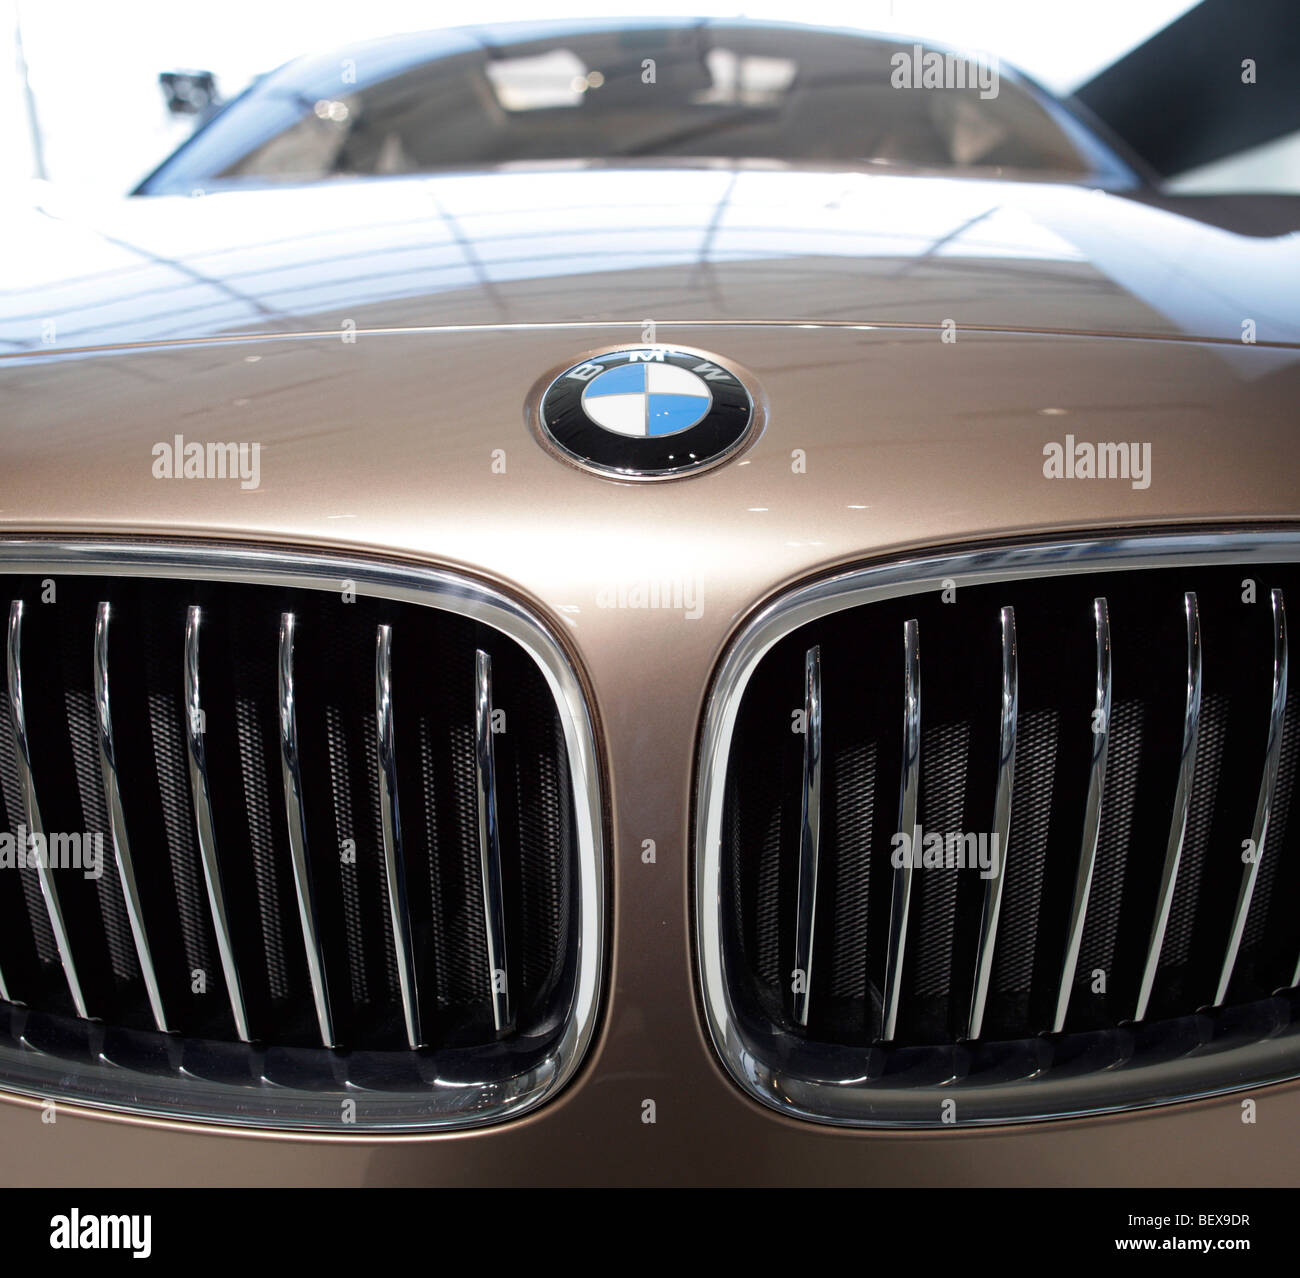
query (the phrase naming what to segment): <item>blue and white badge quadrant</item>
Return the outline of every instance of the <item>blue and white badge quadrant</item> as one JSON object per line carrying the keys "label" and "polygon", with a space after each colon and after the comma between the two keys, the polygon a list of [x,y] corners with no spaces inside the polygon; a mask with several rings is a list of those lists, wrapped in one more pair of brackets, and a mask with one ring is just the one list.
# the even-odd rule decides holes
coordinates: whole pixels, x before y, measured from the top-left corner
{"label": "blue and white badge quadrant", "polygon": [[598,375],[583,389],[582,406],[587,416],[604,429],[631,437],[657,437],[675,434],[693,427],[707,415],[712,405],[712,396],[707,383],[693,372],[670,364],[636,363],[614,367]]}

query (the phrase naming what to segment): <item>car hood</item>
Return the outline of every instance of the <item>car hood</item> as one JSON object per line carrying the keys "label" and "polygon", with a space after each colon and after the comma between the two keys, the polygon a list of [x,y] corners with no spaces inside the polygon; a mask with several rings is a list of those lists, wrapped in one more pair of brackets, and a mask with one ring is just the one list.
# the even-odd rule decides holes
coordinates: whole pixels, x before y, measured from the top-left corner
{"label": "car hood", "polygon": [[290,333],[538,324],[770,322],[934,328],[955,337],[962,329],[1076,333],[1282,344],[1300,343],[1300,303],[1292,286],[1300,274],[1300,199],[1253,204],[1135,196],[1057,184],[794,168],[640,165],[632,168],[584,166],[338,183],[87,203],[46,192],[37,203],[4,211],[8,258],[0,301],[0,351],[12,355],[136,343]]}

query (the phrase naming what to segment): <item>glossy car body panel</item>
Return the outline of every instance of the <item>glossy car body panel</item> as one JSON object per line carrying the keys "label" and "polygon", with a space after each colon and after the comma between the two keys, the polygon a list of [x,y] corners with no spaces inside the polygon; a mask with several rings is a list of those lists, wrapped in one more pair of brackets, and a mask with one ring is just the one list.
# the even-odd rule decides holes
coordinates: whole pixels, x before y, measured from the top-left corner
{"label": "glossy car body panel", "polygon": [[48,195],[41,210],[6,211],[4,232],[25,251],[9,264],[0,298],[0,352],[14,353],[249,334],[476,325],[693,321],[880,323],[1196,337],[1243,342],[1243,320],[1254,321],[1256,343],[1300,341],[1292,287],[1300,267],[1300,226],[1300,198],[1273,201],[1276,234],[1259,235],[1249,213],[1187,197],[1160,202],[1062,184],[882,174],[868,166],[834,172],[778,166],[640,163],[610,165],[557,164],[528,171],[331,183],[297,188],[91,203]]}
{"label": "glossy car body panel", "polygon": [[[742,621],[781,587],[837,568],[914,551],[1109,529],[1276,526],[1300,519],[1296,450],[1300,355],[1294,237],[1253,239],[1112,196],[1064,188],[835,174],[679,171],[661,191],[652,230],[629,215],[668,174],[583,171],[153,201],[103,216],[101,231],[49,224],[34,254],[66,242],[61,288],[32,288],[6,298],[0,378],[0,527],[6,536],[164,537],[323,547],[465,569],[528,601],[553,620],[593,698],[609,811],[612,923],[603,1020],[587,1062],[562,1096],[519,1122],[471,1134],[377,1140],[246,1135],[64,1110],[50,1127],[33,1101],[0,1102],[0,1145],[19,1151],[25,1184],[80,1180],[264,1184],[519,1183],[1171,1183],[1294,1181],[1300,1084],[1255,1092],[1268,1131],[1241,1123],[1239,1096],[1076,1122],[902,1135],[832,1130],[780,1117],[745,1098],[723,1073],[699,1016],[692,944],[691,815],[698,732],[712,671]],[[604,347],[645,342],[643,319],[657,319],[654,341],[715,353],[748,371],[766,426],[734,461],[681,481],[636,485],[583,473],[538,446],[531,417],[547,374]],[[152,446],[176,437],[262,443],[260,486],[153,478]],[[1151,443],[1151,482],[1046,480],[1042,447],[1066,437]],[[629,608],[626,589],[653,582],[682,585],[683,608]],[[964,227],[984,211],[981,251],[961,252]],[[1241,319],[1254,317],[1260,342],[1241,344]],[[41,318],[55,318],[56,342],[41,346]]]}

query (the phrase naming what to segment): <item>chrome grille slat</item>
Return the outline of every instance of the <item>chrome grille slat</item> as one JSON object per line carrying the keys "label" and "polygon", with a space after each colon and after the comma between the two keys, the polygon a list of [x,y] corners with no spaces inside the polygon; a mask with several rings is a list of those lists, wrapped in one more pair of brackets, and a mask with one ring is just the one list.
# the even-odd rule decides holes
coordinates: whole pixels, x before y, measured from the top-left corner
{"label": "chrome grille slat", "polygon": [[967,1032],[967,1038],[976,1039],[981,1035],[992,969],[1005,880],[1015,767],[1018,706],[1018,672],[1014,607],[1002,607],[1000,615],[1002,675],[998,767],[992,831],[998,851],[996,872],[986,883],[975,962],[975,978]]}
{"label": "chrome grille slat", "polygon": [[811,999],[816,920],[821,811],[822,725],[820,648],[808,648],[805,658],[804,734],[795,955],[796,980],[801,983],[794,996],[794,1020],[801,1026],[807,1026]]}
{"label": "chrome grille slat", "polygon": [[[1252,826],[1253,859],[1244,866],[1228,942],[1214,1000],[1215,1005],[1221,1005],[1226,999],[1246,925],[1261,864],[1266,850],[1274,792],[1276,787],[1285,721],[1288,679],[1288,645],[1283,591],[1274,588],[1270,594],[1273,641],[1273,671],[1268,734],[1258,796]],[[1299,968],[1293,984],[1300,983]]]}
{"label": "chrome grille slat", "polygon": [[509,986],[495,762],[492,734],[492,664],[490,654],[479,648],[476,652],[476,781],[479,845],[485,931],[494,1025],[499,1033],[510,1027],[513,1019]]}
{"label": "chrome grille slat", "polygon": [[379,625],[376,638],[375,686],[380,797],[386,886],[402,1004],[403,1017],[408,1045],[413,1049],[422,1045],[418,988],[407,891],[398,794],[392,685],[392,628],[387,625]]}
{"label": "chrome grille slat", "polygon": [[893,874],[881,1037],[884,1042],[895,1037],[901,1000],[903,972],[910,909],[918,797],[919,793],[921,688],[918,622],[914,619],[904,622],[904,714],[898,831],[909,836],[909,855]]}
{"label": "chrome grille slat", "polygon": [[[39,840],[48,849],[45,839],[46,833],[36,792],[23,698],[21,661],[23,602],[16,599],[11,602],[7,648],[7,671],[10,715],[28,836]],[[89,1013],[77,971],[53,868],[46,864],[47,857],[43,854],[35,858],[38,880],[63,970],[74,1005],[80,1017],[87,1018]]]}
{"label": "chrome grille slat", "polygon": [[1112,656],[1108,602],[1104,597],[1097,597],[1093,603],[1096,641],[1096,680],[1092,730],[1092,746],[1086,802],[1078,866],[1067,932],[1067,938],[1053,1021],[1053,1032],[1060,1033],[1064,1027],[1076,971],[1095,867],[1103,796],[1112,704]]}
{"label": "chrome grille slat", "polygon": [[1172,903],[1186,830],[1188,803],[1194,782],[1202,695],[1202,663],[1199,607],[1196,592],[1185,592],[1184,603],[1187,631],[1187,682],[1182,747],[1165,858],[1163,865],[1155,918],[1153,922],[1133,1019],[1140,1021],[1145,1018],[1158,966]]}
{"label": "chrome grille slat", "polygon": [[144,919],[133,861],[119,782],[111,712],[109,665],[109,643],[111,616],[111,602],[101,600],[97,610],[93,652],[93,682],[98,720],[101,773],[115,860],[135,948],[156,1028],[165,1033],[169,1031]]}
{"label": "chrome grille slat", "polygon": [[184,713],[190,786],[196,833],[210,913],[232,1014],[238,1036],[244,1042],[252,1041],[244,996],[234,952],[217,844],[206,752],[204,711],[202,705],[200,677],[200,645],[202,609],[192,604],[187,610],[184,643]]}
{"label": "chrome grille slat", "polygon": [[284,611],[281,615],[278,648],[278,700],[282,773],[295,893],[313,999],[322,1045],[331,1049],[336,1043],[323,948],[319,934],[312,877],[309,859],[305,809],[300,766],[294,679],[295,615]]}

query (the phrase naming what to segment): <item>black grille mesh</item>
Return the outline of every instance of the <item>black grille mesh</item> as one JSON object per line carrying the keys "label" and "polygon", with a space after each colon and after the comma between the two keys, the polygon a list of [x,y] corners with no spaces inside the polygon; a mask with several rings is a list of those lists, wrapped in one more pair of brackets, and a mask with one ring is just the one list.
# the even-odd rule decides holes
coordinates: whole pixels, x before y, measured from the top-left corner
{"label": "black grille mesh", "polygon": [[[917,999],[940,997],[947,991],[957,909],[957,879],[956,875],[929,875],[917,880],[913,903],[917,921],[917,946],[907,970],[910,980],[909,992]],[[969,751],[969,725],[964,723],[922,731],[922,754],[928,761],[921,804],[923,828],[933,831],[964,831]]]}
{"label": "black grille mesh", "polygon": [[[89,692],[66,685],[65,707],[85,830],[107,830],[108,821],[98,764],[98,737],[94,705]],[[119,877],[111,873],[104,873],[94,882],[115,980],[127,984],[139,977],[139,967]],[[65,642],[62,654],[66,673],[70,656]]]}
{"label": "black grille mesh", "polygon": [[873,816],[875,808],[877,750],[873,743],[852,748],[834,762],[839,772],[834,783],[847,800],[833,813],[839,824],[827,829],[828,845],[835,850],[834,881],[831,889],[834,906],[834,941],[830,985],[833,997],[840,999],[864,999],[867,993],[866,953],[870,886],[869,865]]}
{"label": "black grille mesh", "polygon": [[1168,937],[1162,949],[1160,963],[1161,968],[1182,966],[1188,961],[1197,907],[1205,881],[1206,862],[1210,849],[1211,828],[1223,761],[1224,742],[1227,724],[1227,701],[1220,694],[1205,699],[1200,727],[1196,768],[1196,784],[1188,806],[1188,816],[1177,881],[1171,907]]}
{"label": "black grille mesh", "polygon": [[[17,840],[24,825],[23,807],[13,737],[7,730],[10,719],[10,705],[7,691],[0,691],[0,795],[3,799],[5,832]],[[18,928],[29,928],[38,962],[43,965],[58,963],[58,956],[51,927],[45,912],[38,883],[33,875],[21,874],[20,881],[23,909]],[[12,899],[11,890],[3,896]]]}
{"label": "black grille mesh", "polygon": [[[1127,700],[1113,705],[1105,785],[1105,798],[1099,829],[1095,865],[1076,974],[1076,992],[1083,998],[1098,978],[1093,975],[1113,972],[1123,901],[1125,872],[1131,843],[1143,739],[1143,704]],[[1164,852],[1163,844],[1148,853],[1154,857]]]}
{"label": "black grille mesh", "polygon": [[1041,710],[1026,716],[1018,740],[1018,772],[1013,792],[1011,842],[1019,851],[1015,861],[1007,866],[1000,930],[1006,941],[995,951],[992,978],[993,999],[1016,1001],[1014,1016],[1023,1018],[1032,983],[1048,842],[1059,715],[1053,710]]}
{"label": "black grille mesh", "polygon": [[[1271,825],[1265,851],[1287,846],[1294,835],[1291,828],[1295,820],[1295,788],[1297,760],[1300,756],[1300,695],[1293,692],[1289,698],[1280,759],[1277,792],[1271,815]],[[1257,889],[1268,903],[1267,907],[1251,910],[1243,941],[1244,945],[1252,948],[1260,945],[1264,939],[1270,915],[1275,901],[1282,912],[1291,909],[1289,902],[1276,898],[1273,887],[1279,876],[1280,858],[1268,854],[1261,863]]]}
{"label": "black grille mesh", "polygon": [[[374,667],[376,628],[391,625],[399,793],[422,1022],[431,1046],[494,1041],[479,865],[474,713],[475,651],[492,655],[494,704],[506,714],[505,731],[495,734],[510,982],[519,1031],[554,1022],[573,977],[577,848],[563,728],[545,680],[524,649],[482,623],[419,605],[264,585],[71,576],[58,579],[56,600],[43,602],[40,580],[10,575],[0,586],[0,598],[24,601],[22,651],[25,708],[36,788],[47,830],[101,834],[105,868],[97,880],[67,868],[54,871],[91,1017],[136,1031],[154,1025],[113,855],[102,777],[92,658],[97,604],[112,603],[109,651],[112,712],[123,803],[148,936],[170,1027],[191,1038],[235,1038],[195,829],[183,709],[183,655],[186,607],[202,607],[200,674],[217,846],[236,960],[254,1040],[288,1046],[319,1045],[290,858],[279,745],[277,647],[281,612],[297,617],[294,672],[309,858],[330,995],[341,1049],[400,1050],[405,1042],[385,875],[376,742]],[[0,966],[14,999],[31,1009],[66,1015],[72,1004],[34,869],[0,871]],[[0,693],[0,819],[10,835],[18,835],[24,809],[7,694]]]}
{"label": "black grille mesh", "polygon": [[[252,874],[270,998],[275,1002],[287,998],[290,992],[289,962],[285,937],[286,910],[291,907],[272,836],[274,805],[280,796],[278,788],[273,793],[272,786],[277,779],[269,774],[274,750],[267,725],[259,718],[256,704],[248,696],[237,696],[234,706],[245,815],[250,841]],[[345,882],[351,878],[350,867],[341,867],[340,873]],[[349,953],[353,953],[349,936]]]}
{"label": "black grille mesh", "polygon": [[216,973],[216,947],[207,905],[195,837],[181,726],[174,690],[180,678],[180,662],[165,687],[157,636],[146,637],[144,652],[150,728],[154,739],[153,778],[162,807],[163,843],[171,873],[172,898],[183,941],[183,956],[189,985],[201,979],[205,986]]}
{"label": "black grille mesh", "polygon": [[1300,891],[1300,870],[1294,850],[1300,843],[1300,801],[1297,797],[1297,766],[1300,760],[1300,681],[1293,666],[1284,729],[1276,794],[1256,888],[1257,902],[1252,902],[1238,966],[1238,985],[1250,987],[1287,985],[1292,981],[1298,958],[1289,945],[1296,915],[1294,904]]}

